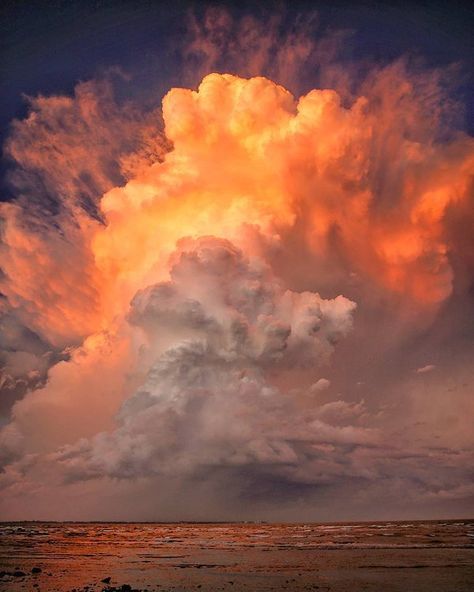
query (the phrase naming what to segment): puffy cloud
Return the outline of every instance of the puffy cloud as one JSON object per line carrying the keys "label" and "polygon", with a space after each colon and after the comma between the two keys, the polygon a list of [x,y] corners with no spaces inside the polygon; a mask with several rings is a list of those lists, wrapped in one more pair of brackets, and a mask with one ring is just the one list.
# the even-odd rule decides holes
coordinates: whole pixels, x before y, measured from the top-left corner
{"label": "puffy cloud", "polygon": [[[132,301],[129,320],[147,334],[149,351],[155,356],[143,386],[124,403],[118,417],[119,429],[66,448],[56,457],[73,477],[107,476],[128,477],[167,472],[188,473],[204,466],[277,465],[295,463],[299,457],[292,441],[311,439],[312,431],[327,430],[326,438],[338,438],[337,430],[319,423],[310,409],[304,415],[295,409],[291,397],[276,386],[276,378],[287,369],[302,366],[316,367],[326,361],[336,342],[350,330],[355,304],[342,296],[326,301],[317,294],[287,291],[264,262],[256,258],[249,258],[227,240],[210,237],[196,239],[183,239],[171,258],[170,281],[159,283],[139,292]],[[352,433],[340,437],[350,440]]]}
{"label": "puffy cloud", "polygon": [[433,371],[436,367],[436,366],[432,364],[429,364],[418,368],[416,371],[417,374],[425,374],[425,373]]}
{"label": "puffy cloud", "polygon": [[323,404],[318,410],[318,417],[327,422],[333,424],[354,424],[358,418],[360,418],[366,411],[363,399],[357,403],[349,403],[343,400],[336,400]]}
{"label": "puffy cloud", "polygon": [[[236,229],[249,220],[256,221],[265,235],[279,234],[287,243],[297,227],[316,262],[326,258],[342,273],[356,272],[360,282],[374,284],[395,297],[435,307],[451,293],[453,272],[448,259],[444,223],[445,211],[468,198],[473,164],[472,139],[460,136],[443,143],[436,141],[437,123],[421,116],[423,93],[435,93],[434,82],[419,89],[400,64],[380,73],[367,91],[372,94],[360,97],[349,107],[344,107],[336,91],[313,90],[297,102],[287,90],[264,78],[242,79],[234,76],[213,74],[203,80],[197,92],[185,89],[172,89],[163,100],[165,131],[174,146],[162,165],[156,165],[124,187],[107,193],[101,207],[110,223],[104,232],[99,232],[94,243],[96,258],[105,271],[119,269],[124,281],[151,273],[156,260],[156,242],[169,253],[182,234],[198,236],[219,227],[220,233],[236,240]],[[135,245],[125,239],[131,230],[141,239]],[[391,182],[388,177],[398,167],[401,177]],[[159,216],[161,231],[158,239],[153,221]],[[386,156],[374,158],[383,149]]]}
{"label": "puffy cloud", "polygon": [[[75,99],[56,97],[34,99],[29,118],[16,124],[6,150],[17,163],[13,179],[21,197],[13,204],[4,204],[1,258],[3,271],[2,290],[21,322],[49,342],[60,347],[76,343],[95,330],[106,327],[109,318],[124,309],[137,288],[162,278],[167,256],[182,235],[198,236],[212,231],[238,241],[243,223],[253,220],[268,239],[280,235],[281,249],[287,250],[294,232],[301,233],[313,265],[321,269],[321,282],[330,290],[341,290],[348,275],[364,286],[369,281],[402,297],[435,304],[450,295],[453,272],[448,260],[444,214],[467,198],[472,167],[472,140],[459,135],[448,142],[437,142],[439,110],[431,117],[421,116],[428,100],[439,95],[435,80],[410,77],[402,63],[375,74],[363,90],[367,93],[347,108],[335,91],[313,90],[297,102],[288,91],[266,79],[213,74],[204,79],[197,92],[174,88],[163,100],[165,132],[174,149],[163,157],[167,141],[163,140],[157,112],[141,117],[128,105],[120,109],[113,101],[107,85],[79,85]],[[102,195],[119,177],[119,162],[135,160],[133,180]],[[400,163],[398,180],[388,181],[396,163]],[[45,217],[46,192],[55,201]],[[143,136],[150,137],[151,151],[142,150]],[[374,158],[382,149],[394,153]],[[95,179],[85,188],[83,178]],[[97,219],[106,219],[105,228]]]}
{"label": "puffy cloud", "polygon": [[329,380],[324,378],[321,378],[311,385],[310,390],[312,392],[318,392],[326,390],[330,386],[330,382]]}
{"label": "puffy cloud", "polygon": [[297,293],[285,289],[266,264],[257,258],[249,259],[228,240],[204,237],[197,240],[183,239],[178,244],[178,249],[171,257],[170,281],[160,283],[139,292],[133,299],[129,319],[144,328],[147,333],[175,336],[182,338],[192,337],[191,329],[198,338],[204,332],[208,344],[225,359],[240,358],[261,364],[279,362],[293,365],[307,363],[312,364],[328,355],[336,342],[350,330],[355,304],[342,296],[326,301],[317,294],[307,292]]}

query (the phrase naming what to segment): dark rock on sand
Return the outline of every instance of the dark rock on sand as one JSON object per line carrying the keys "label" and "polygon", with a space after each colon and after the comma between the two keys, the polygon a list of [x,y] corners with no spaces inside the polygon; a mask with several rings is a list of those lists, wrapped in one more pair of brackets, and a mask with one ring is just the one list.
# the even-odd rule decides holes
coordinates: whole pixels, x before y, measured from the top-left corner
{"label": "dark rock on sand", "polygon": [[13,574],[14,577],[24,577],[26,575],[25,572],[24,572],[20,570],[16,570],[18,571],[14,571]]}
{"label": "dark rock on sand", "polygon": [[[122,584],[121,586],[115,587],[110,587],[104,588],[102,592],[139,592],[141,591],[132,588],[131,585],[127,584]],[[110,579],[112,578],[107,578]]]}
{"label": "dark rock on sand", "polygon": [[111,577],[109,576],[101,580],[102,584],[103,583],[109,584],[111,580]]}
{"label": "dark rock on sand", "polygon": [[41,568],[36,566],[32,568],[31,571],[32,574],[37,574],[42,572]]}

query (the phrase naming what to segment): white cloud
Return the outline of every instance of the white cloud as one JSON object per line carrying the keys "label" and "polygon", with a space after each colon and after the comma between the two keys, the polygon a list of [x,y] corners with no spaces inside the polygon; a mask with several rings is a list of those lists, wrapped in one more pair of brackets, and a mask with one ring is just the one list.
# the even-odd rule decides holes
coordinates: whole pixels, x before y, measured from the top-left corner
{"label": "white cloud", "polygon": [[320,392],[325,390],[329,388],[330,384],[331,384],[329,380],[324,378],[319,378],[316,382],[312,384],[310,388],[310,392]]}
{"label": "white cloud", "polygon": [[429,364],[422,367],[419,367],[416,371],[416,373],[421,374],[427,373],[433,371],[436,367],[436,366],[432,364]]}

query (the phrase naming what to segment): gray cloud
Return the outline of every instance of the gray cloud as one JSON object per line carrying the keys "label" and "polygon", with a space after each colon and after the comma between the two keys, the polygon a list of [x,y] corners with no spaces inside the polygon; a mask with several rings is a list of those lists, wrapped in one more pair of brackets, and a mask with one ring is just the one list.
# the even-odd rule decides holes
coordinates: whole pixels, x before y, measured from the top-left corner
{"label": "gray cloud", "polygon": [[146,331],[150,350],[160,351],[152,364],[145,382],[138,392],[124,403],[118,417],[119,429],[68,447],[55,457],[72,479],[101,476],[132,477],[164,473],[191,474],[205,466],[290,465],[298,463],[300,443],[320,438],[345,442],[370,439],[363,429],[336,427],[323,424],[309,407],[300,412],[289,395],[276,385],[278,377],[296,366],[316,368],[327,360],[338,340],[350,331],[355,304],[343,297],[327,301],[314,293],[297,293],[286,290],[262,260],[250,259],[226,240],[209,237],[196,240],[181,240],[170,272],[171,280],[150,287],[138,293],[133,300],[129,320]]}

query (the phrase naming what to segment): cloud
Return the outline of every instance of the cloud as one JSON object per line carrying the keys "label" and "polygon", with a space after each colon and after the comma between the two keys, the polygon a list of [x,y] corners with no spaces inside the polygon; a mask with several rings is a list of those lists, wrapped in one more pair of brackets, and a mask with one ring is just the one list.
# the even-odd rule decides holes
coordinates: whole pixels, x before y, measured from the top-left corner
{"label": "cloud", "polygon": [[427,373],[433,371],[436,367],[436,366],[432,364],[429,364],[418,368],[416,371],[417,374],[422,374]]}
{"label": "cloud", "polygon": [[27,119],[13,122],[11,134],[5,145],[5,153],[11,163],[8,179],[16,198],[13,202],[0,204],[2,223],[2,239],[0,245],[0,258],[2,273],[0,284],[7,308],[14,309],[16,317],[28,328],[53,345],[65,346],[78,341],[95,331],[100,323],[100,286],[90,246],[91,235],[104,225],[99,203],[105,192],[124,180],[124,175],[150,159],[152,151],[154,162],[162,157],[165,145],[159,124],[159,113],[142,111],[131,104],[118,104],[114,98],[112,79],[78,83],[73,97],[58,96],[30,98]]}
{"label": "cloud", "polygon": [[[355,271],[360,282],[401,301],[422,304],[432,311],[452,292],[453,272],[446,252],[444,212],[467,199],[472,165],[472,141],[466,137],[436,143],[437,122],[421,117],[424,94],[436,93],[435,81],[416,87],[401,63],[379,73],[366,92],[348,108],[343,106],[339,95],[333,90],[313,90],[297,102],[289,92],[265,78],[242,79],[231,75],[209,74],[195,91],[173,88],[163,99],[164,130],[174,146],[162,166],[152,166],[146,174],[105,195],[101,205],[110,225],[96,236],[94,247],[99,265],[103,260],[105,269],[119,267],[122,275],[148,273],[154,262],[152,256],[157,239],[153,220],[161,218],[160,247],[169,253],[181,235],[199,236],[214,228],[234,241],[241,225],[251,220],[257,222],[263,235],[280,235],[284,246],[297,227],[303,243],[317,264],[321,260],[332,261],[338,272],[332,272],[338,282],[343,280],[336,273]],[[139,233],[148,256],[124,238],[130,230]],[[387,180],[398,166],[405,182]],[[385,157],[374,158],[383,148]]]}
{"label": "cloud", "polygon": [[[413,360],[433,359],[433,350],[465,329],[463,309],[470,286],[469,226],[474,152],[473,139],[452,126],[456,106],[446,98],[446,79],[441,71],[414,68],[406,59],[373,69],[354,84],[354,73],[330,67],[336,48],[328,37],[315,44],[301,27],[281,40],[276,19],[266,27],[253,20],[234,21],[216,10],[192,28],[185,58],[203,78],[196,88],[173,88],[146,107],[114,99],[112,80],[80,83],[74,95],[32,98],[26,119],[14,123],[5,151],[12,162],[10,181],[16,199],[1,205],[1,387],[13,406],[1,434],[7,507],[15,508],[20,491],[30,503],[53,487],[60,498],[70,491],[97,490],[117,482],[133,497],[133,487],[122,482],[144,483],[172,497],[185,485],[207,482],[200,494],[223,504],[222,483],[232,483],[233,509],[245,499],[256,499],[278,483],[282,497],[329,489],[342,495],[350,482],[361,499],[408,489],[413,500],[468,495],[466,467],[473,447],[470,432],[449,406],[458,404],[467,417],[472,406],[465,387],[448,399],[441,369],[458,367],[439,361],[436,374],[431,364],[413,372]],[[299,87],[297,68],[325,61],[330,88],[314,88],[298,97],[287,89]],[[236,76],[208,70],[234,60]]]}
{"label": "cloud", "polygon": [[[28,98],[28,116],[23,120],[14,120],[4,151],[9,165],[7,178],[14,200],[0,204],[1,239],[0,244],[1,288],[0,321],[2,328],[0,364],[5,375],[12,375],[11,367],[13,356],[17,360],[14,375],[18,377],[13,397],[11,381],[1,387],[2,412],[29,390],[44,384],[48,368],[64,357],[60,352],[65,348],[76,345],[101,327],[100,288],[90,248],[91,232],[103,224],[100,208],[100,200],[104,192],[123,180],[146,163],[160,159],[166,146],[159,126],[150,124],[161,114],[145,111],[130,103],[118,104],[114,96],[114,81],[118,78],[111,72],[105,78],[77,84],[73,97],[59,96]],[[39,373],[40,380],[31,381],[27,375],[32,370]],[[25,362],[21,370],[18,361],[21,357]]]}
{"label": "cloud", "polygon": [[326,390],[330,385],[331,384],[329,380],[324,378],[319,378],[315,383],[311,385],[310,390],[312,392],[318,392]]}
{"label": "cloud", "polygon": [[227,240],[210,237],[195,239],[183,239],[171,258],[170,281],[157,284],[139,292],[132,302],[129,320],[147,334],[149,347],[155,356],[143,386],[124,403],[118,416],[119,426],[116,430],[65,448],[56,458],[75,478],[95,476],[131,477],[167,473],[187,474],[208,466],[277,465],[297,462],[298,456],[292,440],[311,439],[311,413],[292,425],[287,421],[295,412],[291,398],[274,384],[275,377],[296,366],[316,367],[327,360],[335,345],[350,329],[355,304],[342,296],[327,301],[312,293],[295,293],[285,288],[264,262],[256,258],[251,259]]}

